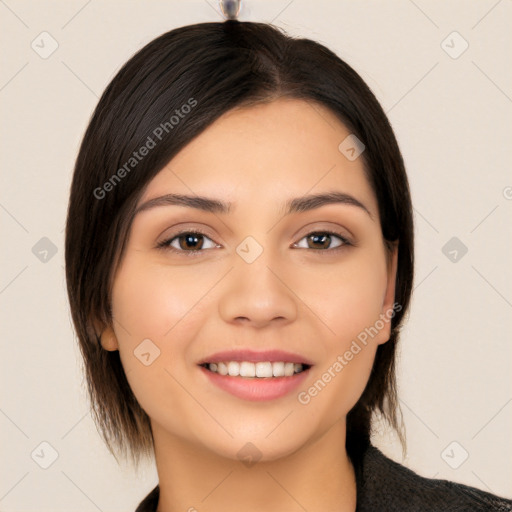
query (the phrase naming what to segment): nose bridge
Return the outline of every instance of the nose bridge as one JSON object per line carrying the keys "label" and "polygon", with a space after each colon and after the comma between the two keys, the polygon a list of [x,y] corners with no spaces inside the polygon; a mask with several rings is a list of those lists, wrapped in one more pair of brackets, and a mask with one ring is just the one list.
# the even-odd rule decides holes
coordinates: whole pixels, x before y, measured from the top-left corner
{"label": "nose bridge", "polygon": [[223,319],[228,322],[239,322],[244,321],[259,327],[278,319],[282,322],[294,320],[297,314],[297,307],[295,296],[286,285],[283,278],[279,276],[279,270],[282,266],[278,259],[277,252],[265,247],[252,237],[246,237],[237,247],[234,255],[234,268],[229,274],[228,280],[219,304],[220,314]]}

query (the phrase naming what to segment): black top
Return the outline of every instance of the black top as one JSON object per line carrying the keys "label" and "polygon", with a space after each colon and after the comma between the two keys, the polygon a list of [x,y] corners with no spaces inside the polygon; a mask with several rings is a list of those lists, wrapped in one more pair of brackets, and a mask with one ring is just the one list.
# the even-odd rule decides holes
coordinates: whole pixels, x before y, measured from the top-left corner
{"label": "black top", "polygon": [[[506,499],[472,487],[444,480],[431,479],[420,476],[412,471],[388,458],[376,448],[370,445],[363,453],[360,464],[354,464],[356,476],[357,492],[357,507],[356,512],[492,512],[512,512],[512,500]],[[138,506],[135,512],[156,512],[159,498],[159,486],[157,485]]]}

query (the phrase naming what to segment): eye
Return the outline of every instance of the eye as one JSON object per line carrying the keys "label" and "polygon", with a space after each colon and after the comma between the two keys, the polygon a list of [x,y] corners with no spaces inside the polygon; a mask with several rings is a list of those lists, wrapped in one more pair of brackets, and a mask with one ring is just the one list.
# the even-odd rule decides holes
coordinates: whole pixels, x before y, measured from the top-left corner
{"label": "eye", "polygon": [[[188,230],[176,234],[170,238],[158,243],[157,248],[169,250],[173,252],[185,254],[188,256],[198,255],[203,250],[222,247],[200,231]],[[349,240],[339,233],[327,231],[315,231],[308,234],[292,246],[296,248],[302,248],[314,250],[333,251],[341,248],[346,245],[352,245]]]}
{"label": "eye", "polygon": [[[331,250],[339,248],[345,245],[353,245],[345,237],[338,233],[327,231],[316,231],[308,234],[293,246],[296,247],[317,250]],[[335,245],[332,245],[334,239]]]}
{"label": "eye", "polygon": [[198,231],[187,230],[177,234],[170,238],[159,243],[157,248],[169,249],[175,252],[179,252],[192,254],[201,252],[202,249],[212,249],[210,248],[221,247],[204,234]]}

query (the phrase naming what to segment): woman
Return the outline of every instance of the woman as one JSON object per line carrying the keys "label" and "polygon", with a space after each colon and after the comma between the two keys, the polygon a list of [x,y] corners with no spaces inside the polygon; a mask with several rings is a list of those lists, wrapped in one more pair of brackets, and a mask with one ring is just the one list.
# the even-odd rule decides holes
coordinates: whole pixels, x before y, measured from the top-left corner
{"label": "woman", "polygon": [[380,412],[400,434],[396,413],[395,352],[401,323],[409,305],[413,278],[413,226],[411,200],[403,161],[389,122],[371,91],[356,72],[329,50],[312,40],[291,38],[269,24],[231,21],[179,27],[152,41],[126,63],[104,92],[84,137],[74,171],[66,231],[66,275],[72,313],[86,367],[88,386],[96,421],[112,454],[131,455],[135,463],[154,452],[160,484],[138,506],[137,511],[218,510],[271,511],[512,510],[511,501],[459,484],[422,478],[387,458],[370,443],[372,416]]}

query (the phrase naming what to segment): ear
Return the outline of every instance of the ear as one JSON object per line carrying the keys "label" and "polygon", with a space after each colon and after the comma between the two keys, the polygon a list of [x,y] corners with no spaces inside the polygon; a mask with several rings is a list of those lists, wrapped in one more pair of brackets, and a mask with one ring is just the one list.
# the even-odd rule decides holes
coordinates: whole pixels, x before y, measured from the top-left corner
{"label": "ear", "polygon": [[119,349],[118,341],[113,329],[110,325],[102,331],[100,339],[101,339],[101,344],[104,349],[108,351],[115,351]]}
{"label": "ear", "polygon": [[387,263],[387,283],[382,308],[380,318],[384,323],[384,327],[381,329],[377,338],[377,344],[383,344],[389,340],[391,333],[391,319],[395,316],[396,312],[401,309],[401,305],[395,305],[395,294],[397,269],[398,249],[398,241],[392,244],[392,252],[388,254]]}

